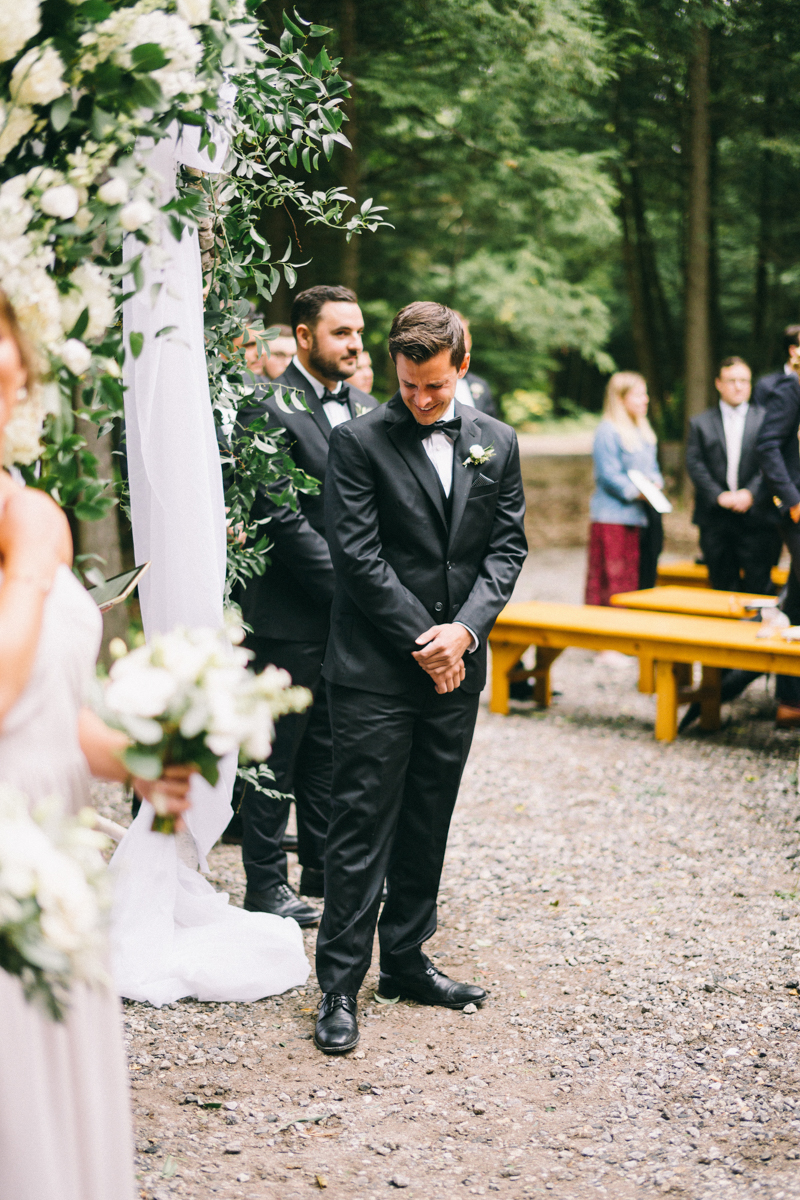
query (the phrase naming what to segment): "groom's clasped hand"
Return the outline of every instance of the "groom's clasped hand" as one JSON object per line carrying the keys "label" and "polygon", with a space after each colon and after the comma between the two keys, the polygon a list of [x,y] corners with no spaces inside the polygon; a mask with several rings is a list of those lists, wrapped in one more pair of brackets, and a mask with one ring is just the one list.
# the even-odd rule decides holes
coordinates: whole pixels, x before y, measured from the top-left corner
{"label": "groom's clasped hand", "polygon": [[465,677],[464,653],[468,650],[472,642],[472,636],[465,626],[457,624],[434,625],[416,638],[416,643],[422,647],[419,651],[412,652],[412,657],[434,681],[438,695],[453,691],[458,687]]}

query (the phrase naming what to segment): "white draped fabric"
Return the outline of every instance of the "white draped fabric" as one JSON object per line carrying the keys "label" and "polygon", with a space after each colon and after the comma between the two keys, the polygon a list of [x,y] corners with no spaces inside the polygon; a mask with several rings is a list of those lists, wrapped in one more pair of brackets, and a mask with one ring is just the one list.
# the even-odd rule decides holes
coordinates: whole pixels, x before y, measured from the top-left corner
{"label": "white draped fabric", "polygon": [[[162,217],[160,235],[143,253],[144,286],[123,305],[126,437],[135,559],[152,563],[139,588],[145,636],[183,626],[219,627],[222,623],[226,552],[226,532],[222,476],[208,386],[204,346],[201,260],[197,232],[185,230],[179,242]],[[150,832],[152,810],[146,802],[114,855],[115,897],[112,918],[112,958],[116,985],[123,996],[160,1005],[188,995],[207,1000],[250,1000],[303,983],[310,972],[297,923],[233,908],[199,873],[179,861],[175,839]],[[201,869],[207,869],[206,855],[230,820],[235,760],[231,757],[221,762],[221,779],[215,788],[194,777],[188,823]],[[176,194],[177,171],[181,164],[212,173],[220,168],[228,151],[221,133],[214,162],[199,148],[199,128],[177,128],[150,151],[150,169],[160,181],[159,206]],[[130,333],[144,334],[144,348],[137,359],[130,352]],[[140,253],[143,244],[129,236],[124,249],[126,261]]]}

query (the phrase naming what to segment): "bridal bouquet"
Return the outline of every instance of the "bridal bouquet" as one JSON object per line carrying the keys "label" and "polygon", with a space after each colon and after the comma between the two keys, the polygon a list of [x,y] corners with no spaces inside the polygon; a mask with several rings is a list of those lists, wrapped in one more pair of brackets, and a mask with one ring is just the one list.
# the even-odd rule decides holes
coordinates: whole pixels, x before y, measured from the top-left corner
{"label": "bridal bouquet", "polygon": [[92,985],[108,982],[102,959],[104,937],[103,914],[109,903],[105,865],[101,852],[108,840],[88,826],[85,817],[67,818],[57,802],[49,802],[31,816],[25,795],[9,785],[0,785],[0,969],[20,978],[27,998],[40,1004],[52,1019],[63,1020],[70,986],[78,980]]}
{"label": "bridal bouquet", "polygon": [[[219,758],[236,750],[246,760],[263,760],[270,754],[275,720],[285,713],[303,711],[312,699],[308,689],[291,686],[289,673],[270,665],[258,676],[246,668],[252,653],[236,644],[243,634],[236,627],[220,631],[182,628],[153,637],[149,644],[129,652],[120,640],[118,645],[121,655],[113,665],[104,692],[104,718],[128,734],[132,741],[122,758],[130,773],[149,780],[158,779],[168,765],[193,764],[210,784],[217,784]],[[159,810],[156,793],[154,831],[174,833],[175,818]]]}

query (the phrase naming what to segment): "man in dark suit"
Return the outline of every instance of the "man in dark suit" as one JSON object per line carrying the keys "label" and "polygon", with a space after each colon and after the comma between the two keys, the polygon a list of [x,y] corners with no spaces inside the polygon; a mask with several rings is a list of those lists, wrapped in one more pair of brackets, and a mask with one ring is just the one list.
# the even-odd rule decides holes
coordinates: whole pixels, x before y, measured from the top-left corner
{"label": "man in dark suit", "polygon": [[[269,764],[276,777],[275,789],[286,797],[295,795],[298,827],[298,855],[303,868],[300,889],[304,895],[322,896],[324,848],[329,814],[332,755],[330,727],[325,686],[321,673],[334,587],[333,569],[326,539],[322,495],[299,494],[299,509],[275,505],[265,494],[259,494],[253,515],[269,519],[265,531],[273,543],[264,575],[252,579],[236,596],[251,630],[244,642],[255,654],[253,665],[258,672],[269,662],[288,670],[294,683],[310,688],[315,702],[307,713],[286,715],[278,723]],[[243,424],[262,416],[285,433],[289,452],[296,465],[319,482],[325,479],[329,440],[335,425],[353,420],[376,406],[374,398],[344,383],[354,373],[362,344],[363,319],[354,293],[347,288],[318,286],[297,295],[290,314],[298,352],[273,387],[265,387],[260,403],[242,415]],[[281,845],[287,824],[290,800],[265,796],[248,785],[240,789],[241,801],[243,860],[247,879],[245,909],[294,917],[302,926],[317,923],[320,912],[299,898],[288,883],[286,855]]]}
{"label": "man in dark suit", "polygon": [[[756,448],[764,478],[767,495],[777,503],[782,537],[791,555],[792,564],[787,596],[782,607],[793,624],[800,624],[800,451],[797,432],[800,428],[800,346],[794,345],[789,350],[792,372],[778,377],[769,395],[764,419],[760,429]],[[780,728],[800,728],[800,679],[792,677],[778,677],[775,688],[779,703],[776,722]]]}
{"label": "man in dark suit", "polygon": [[751,369],[741,358],[731,357],[722,361],[715,383],[720,398],[718,404],[692,419],[686,448],[686,467],[695,489],[694,523],[700,528],[700,543],[708,569],[711,586],[720,590],[770,594],[773,590],[769,573],[778,560],[782,543],[770,497],[766,494],[756,451],[756,441],[764,416],[764,409],[750,405]]}
{"label": "man in dark suit", "polygon": [[314,1036],[318,1049],[340,1054],[358,1044],[356,996],[369,967],[384,878],[388,894],[379,925],[382,995],[457,1008],[485,999],[483,989],[451,980],[435,969],[420,948],[436,929],[436,902],[449,825],[470,745],[486,671],[486,640],[498,614],[508,601],[527,552],[524,530],[524,501],[516,434],[507,426],[455,400],[457,379],[469,369],[463,330],[455,312],[435,303],[416,303],[400,311],[393,323],[388,346],[398,371],[399,390],[386,406],[333,431],[325,491],[326,526],[336,578],[330,633],[323,672],[328,684],[334,748],[332,811],[325,858],[325,907],[317,945],[317,974],[323,994]]}
{"label": "man in dark suit", "polygon": [[767,404],[769,395],[777,382],[792,371],[790,360],[790,352],[792,347],[797,347],[800,342],[800,325],[795,325],[786,326],[783,335],[783,342],[785,365],[781,370],[767,374],[759,378],[754,386],[751,401],[754,406],[763,407]]}
{"label": "man in dark suit", "polygon": [[[458,403],[475,407],[478,411],[497,419],[499,415],[495,404],[490,386],[487,381],[471,370],[467,370],[466,374],[458,379],[455,398]],[[469,320],[461,313],[457,312],[458,317],[462,324],[464,331],[466,353],[471,355],[472,343]]]}

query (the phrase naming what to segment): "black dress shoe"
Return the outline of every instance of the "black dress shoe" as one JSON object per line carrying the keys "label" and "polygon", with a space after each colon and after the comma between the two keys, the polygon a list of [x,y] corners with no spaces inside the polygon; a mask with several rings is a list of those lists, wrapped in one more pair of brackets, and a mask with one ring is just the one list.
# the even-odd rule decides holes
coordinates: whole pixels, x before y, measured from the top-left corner
{"label": "black dress shoe", "polygon": [[480,1005],[486,998],[487,994],[481,987],[453,981],[430,964],[425,971],[406,975],[390,975],[381,971],[379,982],[379,994],[388,999],[412,999],[423,1004],[442,1006],[453,1009],[462,1009],[468,1004]]}
{"label": "black dress shoe", "polygon": [[692,702],[688,707],[678,726],[678,732],[681,733],[690,727],[701,715],[701,705],[696,702]]}
{"label": "black dress shoe", "polygon": [[300,899],[286,882],[258,892],[246,891],[243,908],[252,912],[262,912],[286,918],[291,917],[302,927],[308,927],[319,922],[321,915],[317,910]]}
{"label": "black dress shoe", "polygon": [[358,1044],[360,1037],[356,1015],[357,1009],[357,1000],[355,995],[324,993],[320,1006],[314,1034],[314,1043],[318,1049],[327,1054],[339,1054],[352,1050]]}
{"label": "black dress shoe", "polygon": [[307,867],[302,868],[299,891],[303,895],[318,898],[324,898],[324,870]]}

